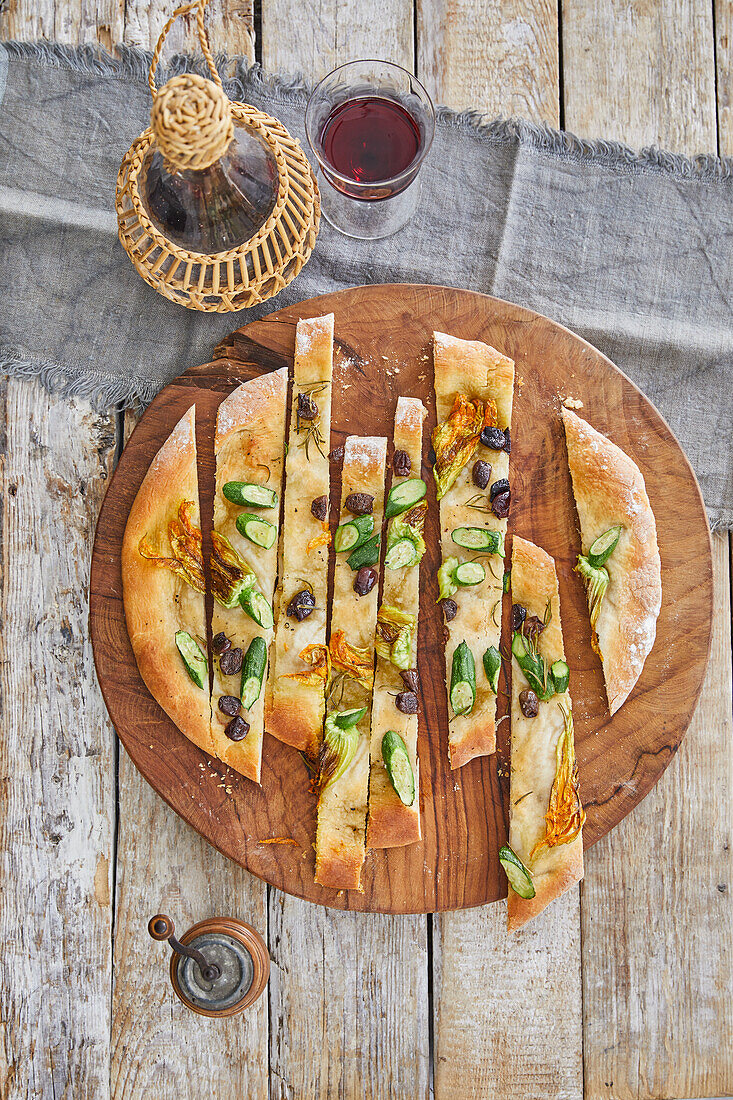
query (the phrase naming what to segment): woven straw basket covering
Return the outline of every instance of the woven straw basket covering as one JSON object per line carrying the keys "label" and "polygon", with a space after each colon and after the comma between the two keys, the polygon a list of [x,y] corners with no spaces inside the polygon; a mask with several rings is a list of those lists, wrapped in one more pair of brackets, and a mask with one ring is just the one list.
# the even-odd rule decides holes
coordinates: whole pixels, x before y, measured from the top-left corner
{"label": "woven straw basket covering", "polygon": [[[226,312],[251,307],[279,293],[302,270],[314,247],[320,220],[320,198],[313,171],[300,146],[279,121],[249,105],[230,101],[224,92],[208,44],[202,16],[208,0],[197,0],[178,9],[164,27],[154,53],[148,82],[153,96],[152,125],[132,145],[122,161],[117,181],[116,206],[120,240],[141,277],[164,297],[193,309],[211,312]],[[153,224],[142,203],[139,186],[140,169],[154,142],[173,169],[204,169],[219,159],[230,144],[235,124],[254,130],[269,148],[276,162],[278,177],[277,199],[268,219],[250,240],[230,250],[211,254],[193,252],[172,242]],[[158,91],[153,80],[163,43],[175,18],[196,10],[199,37],[211,74],[211,81],[192,74],[176,77]]]}

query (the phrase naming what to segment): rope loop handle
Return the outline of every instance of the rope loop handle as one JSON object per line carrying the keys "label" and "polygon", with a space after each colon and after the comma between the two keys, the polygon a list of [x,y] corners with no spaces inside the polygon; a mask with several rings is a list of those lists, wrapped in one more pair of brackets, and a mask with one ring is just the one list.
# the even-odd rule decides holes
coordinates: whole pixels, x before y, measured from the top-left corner
{"label": "rope loop handle", "polygon": [[216,68],[212,54],[209,46],[208,37],[204,24],[204,11],[209,0],[192,0],[192,2],[183,5],[176,9],[166,23],[160,35],[153,55],[148,78],[148,83],[154,100],[159,93],[155,81],[155,74],[166,38],[174,22],[180,17],[187,15],[196,9],[196,17],[198,34],[203,53],[208,65],[212,80],[219,88],[223,89],[222,83]]}

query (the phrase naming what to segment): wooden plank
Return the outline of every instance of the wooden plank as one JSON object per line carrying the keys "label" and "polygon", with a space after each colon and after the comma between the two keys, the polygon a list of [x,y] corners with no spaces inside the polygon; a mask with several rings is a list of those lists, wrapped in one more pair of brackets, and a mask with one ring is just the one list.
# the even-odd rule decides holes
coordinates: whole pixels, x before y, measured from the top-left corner
{"label": "wooden plank", "polygon": [[722,155],[733,155],[733,6],[729,0],[715,0],[714,22],[716,39],[717,97],[718,130],[719,150]]}
{"label": "wooden plank", "polygon": [[115,442],[115,418],[94,413],[86,402],[50,397],[37,382],[5,380],[0,397],[0,473],[2,520],[0,671],[2,734],[0,741],[0,856],[3,872],[0,894],[0,981],[4,1035],[0,1050],[0,1095],[9,1100],[69,1096],[103,1098],[109,1095],[108,1069],[110,1016],[111,864],[114,833],[114,738],[94,677],[87,621],[89,552],[96,516],[111,468]]}
{"label": "wooden plank", "polygon": [[[582,897],[585,1086],[589,1098],[669,1098],[721,1094],[733,1088],[733,1058],[730,1047],[731,1005],[727,991],[731,969],[731,913],[726,894],[730,877],[730,592],[727,568],[727,537],[714,538],[716,616],[710,665],[697,714],[677,757],[657,787],[630,818],[589,853]],[[688,153],[716,148],[712,6],[677,0],[631,7],[621,1],[588,4],[585,0],[565,0],[563,7],[563,43],[566,126],[590,136],[600,133],[639,145],[652,142]]]}
{"label": "wooden plank", "polygon": [[[435,1100],[500,1096],[504,1100],[534,1096],[579,1100],[583,1093],[582,1067],[579,899],[575,888],[517,935],[506,936],[506,902],[477,910],[434,917]],[[557,125],[559,118],[557,11],[550,3],[503,2],[500,7],[428,0],[419,0],[418,69],[440,100],[458,108],[475,104],[491,115],[518,113]],[[507,1027],[507,1019],[521,1016],[522,1027]],[[507,760],[498,767],[508,774]]]}
{"label": "wooden plank", "polygon": [[309,80],[318,80],[336,66],[358,58],[387,59],[413,71],[414,59],[413,39],[414,27],[413,4],[408,0],[380,0],[374,3],[361,0],[315,0],[298,8],[298,16],[294,19],[291,0],[262,0],[262,59],[264,67],[272,71],[303,71]]}
{"label": "wooden plank", "polygon": [[[272,1100],[307,1100],[311,1097],[422,1098],[429,1094],[428,982],[426,920],[420,917],[393,917],[340,913],[270,891],[270,947],[273,964],[270,982]],[[318,79],[334,66],[355,57],[386,57],[413,69],[413,7],[410,0],[387,0],[375,6],[355,0],[324,0],[301,7],[295,20],[289,0],[266,0],[262,12],[262,61],[268,70],[303,70],[309,79]]]}
{"label": "wooden plank", "polygon": [[203,1094],[219,1100],[268,1100],[268,992],[242,1015],[218,1020],[192,1015],[176,998],[168,977],[169,948],[150,939],[146,921],[158,911],[172,916],[179,936],[193,923],[211,916],[233,916],[245,920],[267,938],[266,886],[211,848],[158,797],[137,772],[124,750],[120,748],[119,775],[119,808],[111,1075],[113,1100],[200,1100]]}
{"label": "wooden plank", "polygon": [[[207,9],[206,22],[211,47],[214,53],[223,52],[231,55],[242,55],[250,60],[254,61],[254,0],[217,0]],[[127,0],[124,6],[125,16],[124,43],[149,50],[153,49],[165,23],[177,6],[169,0]],[[183,20],[178,20],[171,29],[165,48],[163,62],[175,53],[185,51],[200,54],[195,19],[190,16]],[[16,0],[26,3],[31,0]],[[110,4],[116,0],[105,0]]]}
{"label": "wooden plank", "polygon": [[58,3],[54,0],[11,0],[0,13],[0,39],[32,40],[43,39],[54,40],[73,45],[98,41],[109,50],[114,43],[122,40],[124,21],[124,0],[100,0],[91,6],[82,0],[74,0],[70,3]]}
{"label": "wooden plank", "polygon": [[559,100],[558,7],[554,0],[462,0],[416,0],[418,40],[418,75],[435,99],[456,109],[475,108],[491,116],[512,114],[552,123],[557,121]]}

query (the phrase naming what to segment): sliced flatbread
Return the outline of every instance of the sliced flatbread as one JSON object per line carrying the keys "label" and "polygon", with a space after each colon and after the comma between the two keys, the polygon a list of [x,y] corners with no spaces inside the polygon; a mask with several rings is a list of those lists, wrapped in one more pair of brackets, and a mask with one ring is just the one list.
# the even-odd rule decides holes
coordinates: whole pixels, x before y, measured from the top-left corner
{"label": "sliced flatbread", "polygon": [[204,600],[204,582],[195,436],[195,405],[185,413],[150,465],[131,508],[124,534],[121,559],[123,594],[127,627],[140,674],[151,694],[183,734],[207,753],[213,752],[210,727],[208,670],[202,670],[200,687],[191,678],[175,641],[178,631],[186,631],[205,657],[207,651]]}
{"label": "sliced flatbread", "polygon": [[[315,518],[311,510],[313,501],[324,496],[328,499],[330,489],[329,462],[334,316],[330,315],[299,321],[296,332],[293,392],[286,469],[283,533],[277,615],[266,706],[266,730],[282,741],[315,757],[322,729],[325,705],[325,680],[312,670],[300,654],[310,646],[324,646],[326,642],[327,581],[329,542],[328,521]],[[287,613],[291,599],[309,586],[315,599],[315,609],[301,621]],[[313,421],[299,417],[298,402],[301,394],[317,403],[318,415]]]}
{"label": "sliced flatbread", "polygon": [[[514,655],[512,659],[511,757],[509,845],[530,872],[535,893],[533,898],[523,898],[510,887],[508,901],[508,930],[515,931],[583,877],[582,825],[584,817],[578,794],[572,728],[572,702],[568,689],[539,703],[537,717],[525,717],[520,706],[520,693],[531,688]],[[513,603],[525,607],[527,615],[548,623],[537,638],[536,649],[548,671],[557,660],[564,660],[558,585],[554,560],[538,546],[514,535],[512,554],[511,587]],[[562,784],[558,776],[558,750],[567,769],[567,783]],[[557,795],[558,812],[552,815],[552,832],[546,815],[550,814],[553,795]],[[559,842],[560,835],[573,836],[566,842]]]}
{"label": "sliced flatbread", "polygon": [[574,494],[580,523],[583,555],[587,555],[595,540],[615,526],[622,528],[617,545],[604,565],[608,578],[608,586],[596,612],[593,643],[602,661],[610,713],[614,714],[625,701],[639,678],[646,659],[654,644],[662,594],[661,567],[655,520],[647,494],[643,477],[637,465],[618,447],[571,411],[562,410]]}
{"label": "sliced flatbread", "polygon": [[[316,842],[316,881],[324,886],[340,889],[358,889],[365,855],[365,835],[369,774],[369,738],[374,659],[374,642],[378,602],[378,583],[367,595],[359,596],[354,588],[356,573],[348,563],[349,553],[343,552],[336,555],[330,643],[334,679],[329,704],[330,713],[366,708],[363,716],[355,727],[358,737],[353,758],[341,775],[322,786],[319,797]],[[350,493],[367,493],[373,497],[374,531],[381,531],[384,500],[384,484],[387,442],[386,438],[348,437],[345,444],[342,474],[342,498],[340,522],[354,518],[344,505]],[[338,684],[338,640],[358,650],[364,665],[362,683],[346,674]],[[378,562],[372,567],[379,572]]]}
{"label": "sliced flatbread", "polygon": [[[396,693],[403,692],[406,686],[400,675],[400,670],[390,659],[377,655],[372,705],[371,754],[367,847],[381,848],[401,846],[420,840],[419,769],[417,753],[418,715],[403,714],[395,705]],[[420,561],[416,564],[384,570],[382,608],[394,608],[413,619],[409,656],[403,663],[404,669],[417,670],[417,657]],[[423,420],[427,411],[418,398],[398,397],[394,423],[394,451],[405,451],[410,460],[411,468],[407,478],[421,478]],[[393,785],[383,759],[382,745],[385,734],[392,729],[405,742],[414,780],[414,797],[411,805],[405,805]],[[403,528],[409,511],[389,521],[387,539],[389,546],[389,533],[399,525]],[[392,478],[392,489],[406,479],[396,475]],[[419,510],[424,511],[428,505],[422,503]]]}
{"label": "sliced flatbread", "polygon": [[[276,582],[278,546],[277,537],[269,549],[257,545],[241,534],[236,525],[238,517],[251,514],[278,527],[283,471],[288,370],[283,368],[242,384],[218,406],[215,441],[216,475],[214,506],[214,530],[228,540],[245,566],[257,576],[257,588],[271,606]],[[222,675],[219,658],[213,659],[213,682],[211,704],[211,735],[216,755],[238,772],[259,783],[263,737],[265,676],[259,697],[249,709],[240,712],[250,728],[243,740],[230,740],[225,731],[232,721],[232,715],[223,713],[218,704],[221,696],[240,697],[241,673]],[[245,655],[254,638],[261,637],[269,650],[274,631],[257,624],[238,603],[229,609],[215,599],[213,605],[212,636],[224,632],[234,648],[240,648]],[[264,486],[278,494],[273,507],[261,508],[232,503],[223,493],[224,486],[233,482]]]}
{"label": "sliced flatbread", "polygon": [[[449,758],[452,769],[459,768],[475,757],[494,753],[496,745],[496,698],[483,671],[483,654],[489,646],[499,647],[504,560],[502,556],[482,554],[479,559],[486,569],[485,580],[476,586],[460,588],[451,596],[458,606],[456,617],[447,624],[448,639],[445,646],[447,688],[449,696],[454,652],[464,640],[473,655],[476,678],[476,693],[473,708],[465,715],[455,716],[449,702]],[[436,331],[434,337],[435,390],[438,426],[446,422],[458,395],[495,404],[496,426],[503,430],[511,426],[515,362],[486,344],[462,340]],[[460,564],[477,558],[476,552],[456,545],[451,533],[458,528],[477,527],[500,533],[503,542],[507,526],[506,518],[498,518],[490,510],[490,489],[494,483],[508,477],[510,455],[505,451],[489,450],[480,443],[440,502],[441,545],[443,562],[456,558]],[[487,461],[492,467],[489,485],[483,490],[478,490],[471,477],[476,460]]]}

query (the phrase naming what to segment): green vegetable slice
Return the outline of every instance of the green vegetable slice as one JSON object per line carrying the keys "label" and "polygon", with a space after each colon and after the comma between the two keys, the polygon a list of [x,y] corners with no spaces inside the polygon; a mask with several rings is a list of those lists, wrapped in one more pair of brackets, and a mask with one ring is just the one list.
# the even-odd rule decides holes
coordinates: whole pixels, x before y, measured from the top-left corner
{"label": "green vegetable slice", "polygon": [[373,513],[356,517],[338,526],[334,536],[334,548],[336,552],[341,552],[354,549],[364,544],[374,531],[374,520]]}
{"label": "green vegetable slice", "polygon": [[270,549],[277,538],[277,527],[269,521],[261,517],[248,513],[241,513],[236,520],[236,527],[241,535],[262,548]]}
{"label": "green vegetable slice", "polygon": [[473,586],[481,583],[485,578],[486,573],[483,565],[479,562],[463,562],[453,570],[453,578],[454,582],[463,587],[468,586]]}
{"label": "green vegetable slice", "polygon": [[389,519],[406,511],[425,497],[427,490],[425,481],[418,478],[412,478],[403,481],[392,487],[385,506],[385,519]]}
{"label": "green vegetable slice", "polygon": [[449,557],[443,563],[438,571],[439,595],[438,599],[440,600],[454,595],[458,587],[453,578],[453,572],[459,563],[459,559],[455,557]]}
{"label": "green vegetable slice", "polygon": [[614,526],[597,538],[591,545],[587,555],[589,564],[594,568],[599,568],[604,565],[617,546],[621,532],[625,529],[621,526]]}
{"label": "green vegetable slice", "polygon": [[482,551],[504,557],[505,552],[504,545],[504,537],[502,532],[493,531],[480,527],[460,527],[453,530],[451,534],[452,541],[461,547],[478,551]]}
{"label": "green vegetable slice", "polygon": [[239,601],[242,608],[254,621],[264,629],[272,628],[274,621],[272,607],[263,594],[251,588],[241,594]]}
{"label": "green vegetable slice", "polygon": [[208,663],[205,655],[201,648],[191,634],[183,630],[178,630],[175,635],[175,643],[181,656],[187,672],[192,681],[200,688],[208,687]]}
{"label": "green vegetable slice", "polygon": [[347,559],[347,563],[353,570],[357,570],[365,566],[370,566],[376,564],[379,560],[379,547],[381,535],[378,533],[362,544],[354,549]]}
{"label": "green vegetable slice", "polygon": [[550,671],[555,694],[561,694],[568,690],[570,674],[569,666],[564,660],[558,660],[552,664]]}
{"label": "green vegetable slice", "polygon": [[534,897],[536,892],[532,880],[531,873],[510,846],[504,845],[499,851],[499,860],[506,874],[512,888],[522,899],[530,899]]}
{"label": "green vegetable slice", "polygon": [[403,804],[409,807],[413,805],[415,798],[415,780],[407,748],[403,739],[396,731],[389,730],[384,735],[381,748],[383,760],[392,786]]}
{"label": "green vegetable slice", "polygon": [[247,650],[243,661],[240,692],[242,706],[246,709],[250,709],[259,698],[261,690],[267,663],[267,646],[265,640],[261,637],[254,637]]}
{"label": "green vegetable slice", "polygon": [[362,707],[337,713],[333,715],[336,725],[342,730],[349,729],[357,724],[367,712],[367,707]]}
{"label": "green vegetable slice", "polygon": [[579,555],[575,570],[583,579],[585,583],[590,616],[591,628],[595,631],[599,613],[610,579],[608,572],[603,566],[596,568],[592,566],[586,557]]}
{"label": "green vegetable slice", "polygon": [[246,507],[272,508],[276,506],[278,501],[278,494],[273,490],[258,484],[239,481],[232,481],[225,484],[222,491],[225,498],[234,504]]}
{"label": "green vegetable slice", "polygon": [[499,650],[494,646],[490,646],[484,654],[483,659],[484,670],[491,689],[495,695],[498,694],[499,677],[501,666],[501,656]]}
{"label": "green vegetable slice", "polygon": [[318,788],[322,789],[342,776],[353,759],[359,743],[359,732],[355,725],[350,726],[345,729],[340,728],[337,721],[339,714],[331,713],[326,718],[324,728],[324,736],[320,751],[319,758]]}
{"label": "green vegetable slice", "polygon": [[392,569],[408,567],[414,565],[420,560],[416,544],[410,538],[403,538],[395,542],[385,555],[385,567]]}
{"label": "green vegetable slice", "polygon": [[510,590],[510,586],[511,570],[507,570],[503,575],[502,582],[502,588],[503,594],[508,594]]}
{"label": "green vegetable slice", "polygon": [[[546,693],[548,688],[545,679],[545,667],[543,658],[527,646],[526,640],[519,631],[513,633],[512,644],[512,652],[527,680],[531,689],[536,693],[539,699],[545,700],[549,697]],[[550,687],[550,696],[553,693]]]}
{"label": "green vegetable slice", "polygon": [[456,649],[453,654],[450,689],[450,699],[454,714],[459,715],[467,714],[472,710],[475,700],[476,691],[475,664],[472,652],[464,640]]}

